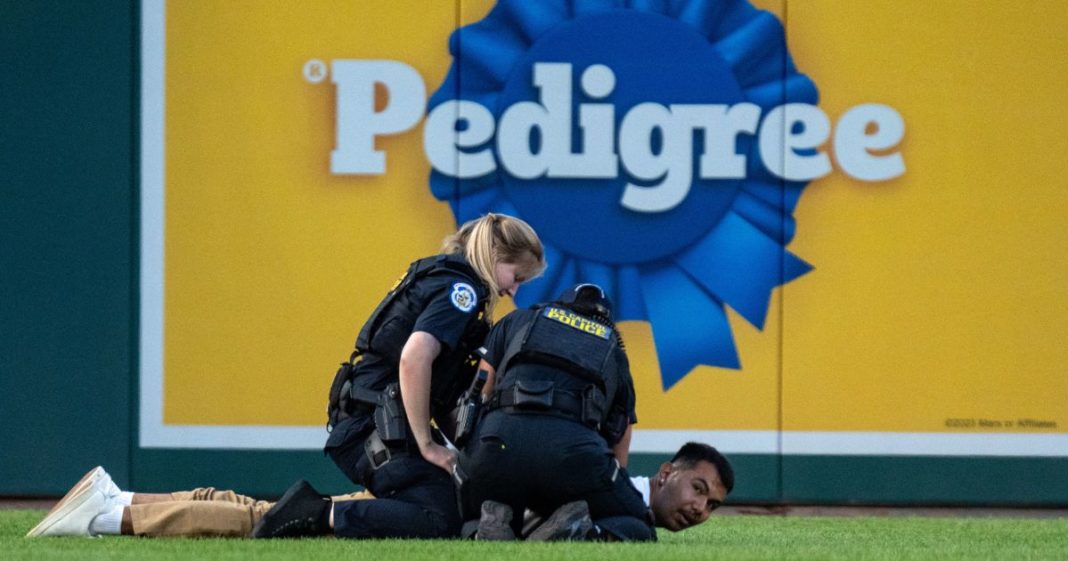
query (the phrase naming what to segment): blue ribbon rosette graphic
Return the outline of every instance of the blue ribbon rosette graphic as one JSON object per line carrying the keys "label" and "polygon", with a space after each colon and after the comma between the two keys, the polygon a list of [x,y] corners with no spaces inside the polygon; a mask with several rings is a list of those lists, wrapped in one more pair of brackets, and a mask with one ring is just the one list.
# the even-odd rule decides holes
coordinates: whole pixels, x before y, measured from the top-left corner
{"label": "blue ribbon rosette graphic", "polygon": [[[643,211],[620,204],[627,183],[643,186],[624,159],[616,176],[594,178],[547,174],[533,178],[517,178],[501,165],[478,177],[457,178],[433,170],[429,183],[434,197],[448,202],[459,223],[492,211],[515,215],[531,223],[545,242],[550,271],[519,291],[518,305],[548,300],[576,281],[601,284],[615,304],[616,319],[650,321],[665,391],[699,365],[741,368],[724,306],[728,306],[757,328],[763,330],[773,289],[808,272],[812,267],[784,249],[796,231],[792,214],[806,182],[785,181],[766,170],[753,135],[738,134],[733,150],[746,158],[744,178],[707,179],[694,172],[686,196],[674,206]],[[742,0],[500,0],[483,20],[455,30],[448,45],[455,60],[444,82],[430,99],[429,110],[454,99],[484,105],[498,120],[511,105],[540,99],[533,71],[536,63],[568,63],[577,75],[598,64],[611,69],[613,80],[600,79],[597,100],[574,85],[572,142],[576,151],[583,147],[579,115],[584,103],[611,103],[617,132],[629,111],[644,104],[756,104],[763,113],[786,103],[815,103],[819,95],[811,79],[797,72],[787,50],[780,20]],[[653,130],[647,139],[654,159],[672,148],[665,131]],[[694,134],[686,155],[696,166],[705,148],[703,135]],[[499,150],[493,141],[460,150]],[[529,140],[534,148],[546,141],[533,133]],[[614,139],[617,152],[623,141]]]}

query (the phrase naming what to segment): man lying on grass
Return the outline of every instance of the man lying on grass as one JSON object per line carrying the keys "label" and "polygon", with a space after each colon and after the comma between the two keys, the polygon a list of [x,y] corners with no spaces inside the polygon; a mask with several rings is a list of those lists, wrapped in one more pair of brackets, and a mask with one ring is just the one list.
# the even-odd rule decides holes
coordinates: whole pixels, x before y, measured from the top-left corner
{"label": "man lying on grass", "polygon": [[[121,491],[103,468],[97,467],[85,475],[53,508],[43,520],[28,533],[27,537],[52,536],[92,536],[107,535],[248,537],[253,527],[274,503],[208,487],[181,492],[156,494]],[[734,476],[730,463],[714,447],[697,443],[687,443],[651,477],[633,477],[632,481],[648,506],[656,526],[675,532],[703,523],[733,488]],[[361,492],[329,498],[333,501],[368,499],[373,498],[369,493]],[[529,533],[537,523],[533,522],[525,526],[524,534]]]}

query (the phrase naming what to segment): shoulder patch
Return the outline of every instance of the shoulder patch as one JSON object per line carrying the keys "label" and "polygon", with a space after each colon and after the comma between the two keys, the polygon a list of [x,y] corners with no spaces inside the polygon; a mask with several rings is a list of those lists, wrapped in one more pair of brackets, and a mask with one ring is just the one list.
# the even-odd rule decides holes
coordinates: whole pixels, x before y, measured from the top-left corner
{"label": "shoulder patch", "polygon": [[461,282],[453,283],[450,300],[454,307],[462,312],[467,313],[471,312],[476,306],[478,301],[476,292],[471,285]]}

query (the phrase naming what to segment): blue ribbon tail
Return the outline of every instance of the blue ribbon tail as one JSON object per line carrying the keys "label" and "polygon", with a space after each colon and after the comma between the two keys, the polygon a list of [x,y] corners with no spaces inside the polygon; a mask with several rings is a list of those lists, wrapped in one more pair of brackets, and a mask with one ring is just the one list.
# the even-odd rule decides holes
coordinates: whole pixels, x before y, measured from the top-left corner
{"label": "blue ribbon tail", "polygon": [[754,326],[762,330],[765,323],[772,290],[785,282],[810,270],[811,266],[787,252],[775,240],[733,212],[728,214],[708,235],[676,259],[676,263],[704,288],[728,305]]}
{"label": "blue ribbon tail", "polygon": [[809,272],[815,268],[810,264],[789,252],[784,252],[782,264],[783,266],[783,274],[781,284],[785,284]]}
{"label": "blue ribbon tail", "polygon": [[[727,318],[721,303],[709,295],[684,272],[675,266],[670,265],[641,272],[641,284],[645,302],[648,310],[659,361],[663,390],[668,390],[697,366],[703,364],[738,369],[740,364]],[[685,302],[686,306],[679,306],[678,302]]]}
{"label": "blue ribbon tail", "polygon": [[648,317],[641,289],[641,277],[637,266],[627,265],[619,268],[617,276],[617,299],[613,301],[614,305],[614,314],[615,321],[639,320],[646,320]]}
{"label": "blue ribbon tail", "polygon": [[787,244],[792,238],[796,229],[794,217],[775,206],[771,205],[747,192],[743,189],[736,198],[732,211],[759,230],[766,236],[781,246]]}
{"label": "blue ribbon tail", "polygon": [[[791,215],[795,209],[798,201],[806,183],[800,182],[791,182],[779,180],[769,180],[765,178],[752,178],[742,185],[742,193],[776,209],[787,218],[793,219]],[[759,157],[758,153],[752,152],[749,157]],[[788,242],[788,237],[783,239]]]}

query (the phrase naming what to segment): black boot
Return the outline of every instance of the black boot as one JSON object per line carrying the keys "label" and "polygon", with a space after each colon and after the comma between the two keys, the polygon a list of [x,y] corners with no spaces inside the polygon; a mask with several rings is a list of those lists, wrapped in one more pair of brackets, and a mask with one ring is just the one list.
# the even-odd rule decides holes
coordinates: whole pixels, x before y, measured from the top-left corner
{"label": "black boot", "polygon": [[555,510],[548,519],[527,536],[528,541],[559,541],[570,540],[583,541],[588,539],[590,533],[594,526],[591,519],[586,501],[575,501],[564,505]]}
{"label": "black boot", "polygon": [[291,486],[282,497],[263,517],[255,526],[252,533],[252,538],[280,538],[322,535],[332,533],[329,524],[329,514],[332,503],[331,498],[320,495],[306,480],[300,480]]}
{"label": "black boot", "polygon": [[512,509],[509,505],[490,500],[482,502],[481,509],[481,515],[474,539],[496,541],[515,540],[516,536],[511,526],[513,515]]}

